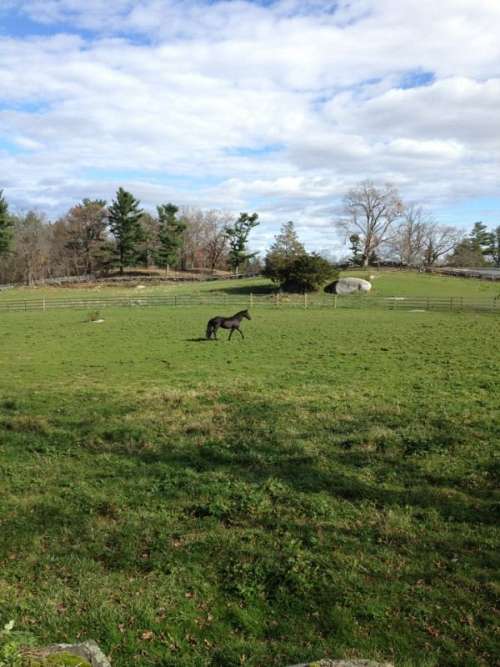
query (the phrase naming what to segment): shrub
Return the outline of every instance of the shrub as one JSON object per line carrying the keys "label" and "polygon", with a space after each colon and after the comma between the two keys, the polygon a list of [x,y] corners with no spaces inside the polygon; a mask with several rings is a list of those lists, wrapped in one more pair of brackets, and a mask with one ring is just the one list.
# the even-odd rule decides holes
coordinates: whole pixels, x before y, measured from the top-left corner
{"label": "shrub", "polygon": [[272,257],[266,263],[266,269],[265,274],[280,285],[281,289],[288,292],[305,292],[316,291],[327,281],[337,277],[337,270],[329,261],[314,253],[310,254],[305,253],[288,259],[281,257],[278,262],[272,264]]}

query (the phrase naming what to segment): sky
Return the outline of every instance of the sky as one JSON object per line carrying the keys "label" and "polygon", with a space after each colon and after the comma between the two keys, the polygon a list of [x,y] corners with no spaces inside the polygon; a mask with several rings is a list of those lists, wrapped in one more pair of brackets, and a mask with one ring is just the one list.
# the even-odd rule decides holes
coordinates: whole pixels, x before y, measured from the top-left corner
{"label": "sky", "polygon": [[293,220],[307,249],[340,252],[343,242],[334,228],[346,191],[363,180],[397,185],[404,200],[421,204],[440,222],[468,229],[479,219],[491,227],[500,224],[500,0],[0,0],[0,186],[14,211],[37,209],[53,220],[84,197],[112,199],[119,185],[131,191],[148,211],[169,200],[177,205],[259,213],[261,225],[252,232],[252,247],[264,251],[283,222]]}

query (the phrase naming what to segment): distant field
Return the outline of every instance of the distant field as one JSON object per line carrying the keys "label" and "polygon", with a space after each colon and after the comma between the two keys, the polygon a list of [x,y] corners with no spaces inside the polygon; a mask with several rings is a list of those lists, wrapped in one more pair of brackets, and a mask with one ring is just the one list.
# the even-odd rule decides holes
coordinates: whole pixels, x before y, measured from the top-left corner
{"label": "distant field", "polygon": [[[67,287],[47,287],[29,288],[21,287],[0,292],[0,301],[5,300],[49,298],[73,298],[101,296],[116,296],[136,294],[146,295],[179,294],[191,294],[211,292],[224,293],[233,295],[254,293],[261,294],[276,290],[271,282],[261,278],[235,280],[222,280],[202,282],[185,282],[157,285],[150,285],[145,281],[142,286],[121,287],[98,284],[91,288]],[[494,297],[500,295],[500,283],[472,279],[441,276],[402,271],[371,271],[346,272],[342,275],[354,275],[370,279],[374,275],[372,295],[389,296]]]}
{"label": "distant field", "polygon": [[[499,588],[498,472],[500,345],[497,316],[487,315],[334,310],[255,309],[253,321],[244,323],[245,341],[200,342],[211,307],[165,308],[108,310],[101,324],[86,322],[86,312],[6,313],[0,320],[0,617],[46,642],[94,637],[112,657],[114,666],[282,666],[324,656],[393,659],[398,667],[493,666],[498,655],[494,632]],[[377,290],[416,289],[439,281],[439,290],[493,288],[488,283],[386,273],[374,282]]]}

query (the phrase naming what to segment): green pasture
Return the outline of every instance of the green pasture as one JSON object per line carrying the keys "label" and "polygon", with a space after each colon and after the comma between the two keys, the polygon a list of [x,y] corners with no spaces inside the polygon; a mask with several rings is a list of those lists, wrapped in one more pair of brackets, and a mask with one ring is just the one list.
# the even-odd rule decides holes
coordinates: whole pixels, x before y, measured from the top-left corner
{"label": "green pasture", "polygon": [[[498,472],[500,347],[497,315],[257,307],[243,324],[246,340],[201,341],[212,307],[106,309],[101,324],[88,321],[86,311],[9,312],[0,316],[0,627],[11,620],[43,644],[94,638],[112,658],[113,666],[283,666],[327,656],[394,660],[397,666],[491,666],[498,657],[495,629],[499,588]],[[450,289],[493,290],[496,286],[478,281],[430,277]],[[414,289],[429,277],[399,273],[399,289]],[[375,281],[377,291],[395,289],[389,272]],[[226,283],[228,290],[246,287],[243,283]]]}
{"label": "green pasture", "polygon": [[[91,287],[81,288],[76,286],[68,287],[20,287],[0,291],[0,302],[14,300],[52,298],[70,298],[115,296],[163,295],[213,293],[237,296],[253,294],[258,295],[269,294],[276,291],[276,287],[268,280],[261,278],[206,281],[191,281],[173,283],[153,284],[146,282],[141,283],[140,278],[133,278],[133,284],[125,286],[97,283]],[[345,271],[342,276],[356,276],[371,280],[373,287],[371,294],[375,296],[411,296],[480,298],[487,297],[493,298],[500,295],[500,283],[490,281],[396,270],[376,270],[371,268],[367,271]]]}

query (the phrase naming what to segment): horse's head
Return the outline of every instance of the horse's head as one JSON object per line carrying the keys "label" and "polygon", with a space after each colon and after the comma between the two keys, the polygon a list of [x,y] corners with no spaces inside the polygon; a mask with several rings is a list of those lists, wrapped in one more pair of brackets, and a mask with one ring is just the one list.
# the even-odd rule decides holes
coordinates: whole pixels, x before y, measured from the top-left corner
{"label": "horse's head", "polygon": [[246,319],[251,320],[251,317],[248,311],[249,310],[245,310],[241,313]]}

